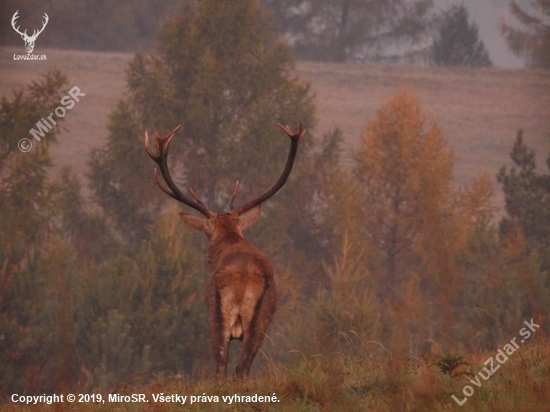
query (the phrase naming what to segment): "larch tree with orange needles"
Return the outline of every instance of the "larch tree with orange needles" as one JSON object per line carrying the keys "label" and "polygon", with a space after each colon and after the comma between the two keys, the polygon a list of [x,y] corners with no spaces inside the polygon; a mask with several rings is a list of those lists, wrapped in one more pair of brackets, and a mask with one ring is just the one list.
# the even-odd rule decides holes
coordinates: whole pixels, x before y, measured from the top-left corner
{"label": "larch tree with orange needles", "polygon": [[360,147],[354,154],[355,165],[354,174],[361,187],[363,199],[363,214],[365,218],[365,230],[371,244],[379,250],[381,272],[384,276],[383,283],[390,287],[402,281],[407,271],[406,267],[414,258],[415,252],[422,236],[433,222],[440,220],[446,205],[452,177],[453,155],[451,150],[446,148],[439,129],[435,123],[428,124],[425,116],[422,112],[418,99],[408,90],[401,90],[381,108],[362,134]]}
{"label": "larch tree with orange needles", "polygon": [[453,151],[447,148],[440,129],[435,122],[428,122],[418,99],[410,90],[402,89],[380,108],[361,136],[360,146],[354,154],[355,167],[353,171],[361,201],[361,236],[371,258],[369,264],[378,297],[389,304],[388,309],[398,318],[405,313],[420,319],[437,313],[445,331],[453,324],[452,300],[461,288],[461,269],[457,259],[459,251],[466,246],[468,237],[490,204],[492,183],[486,176],[480,176],[476,181],[457,191],[452,189]]}

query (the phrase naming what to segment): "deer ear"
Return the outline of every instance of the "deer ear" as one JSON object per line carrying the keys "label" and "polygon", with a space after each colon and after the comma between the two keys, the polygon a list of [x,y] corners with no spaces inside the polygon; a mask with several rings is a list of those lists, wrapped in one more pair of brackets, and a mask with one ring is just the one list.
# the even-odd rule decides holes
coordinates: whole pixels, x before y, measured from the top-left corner
{"label": "deer ear", "polygon": [[238,220],[239,228],[243,231],[257,222],[260,216],[261,212],[261,204],[257,206],[256,206],[240,216]]}
{"label": "deer ear", "polygon": [[193,230],[208,232],[209,220],[204,218],[189,214],[184,213],[180,213],[180,218],[187,226]]}

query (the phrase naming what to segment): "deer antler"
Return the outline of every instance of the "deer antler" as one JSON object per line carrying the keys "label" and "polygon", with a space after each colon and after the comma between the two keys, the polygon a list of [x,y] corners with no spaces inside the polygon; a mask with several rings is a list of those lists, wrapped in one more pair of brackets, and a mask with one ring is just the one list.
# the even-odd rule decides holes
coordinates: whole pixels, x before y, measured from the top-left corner
{"label": "deer antler", "polygon": [[273,187],[262,195],[251,201],[235,209],[232,205],[237,193],[238,187],[238,181],[235,186],[230,202],[230,207],[233,214],[240,215],[260,204],[271,197],[286,183],[287,179],[291,172],[296,155],[298,146],[304,136],[306,131],[303,127],[302,122],[300,122],[299,130],[297,133],[293,133],[288,126],[279,124],[277,125],[291,138],[291,144],[286,164],[282,173],[278,180]]}
{"label": "deer antler", "polygon": [[19,30],[19,27],[21,26],[15,26],[17,18],[19,17],[18,15],[19,11],[17,10],[13,15],[11,23],[14,30],[22,36],[28,37],[26,33],[26,29],[24,33]]}
{"label": "deer antler", "polygon": [[161,190],[173,198],[189,206],[209,218],[213,215],[204,204],[200,200],[194,191],[190,187],[190,191],[195,201],[194,201],[183,195],[172,179],[168,167],[167,162],[168,150],[171,142],[176,132],[180,129],[181,125],[179,125],[169,134],[163,138],[160,137],[154,129],[157,151],[156,156],[151,150],[149,144],[149,138],[146,130],[145,135],[145,148],[148,154],[155,162],[158,166],[165,181],[168,186],[168,189],[162,184],[158,176],[157,170],[155,167],[155,176],[157,183]]}
{"label": "deer antler", "polygon": [[11,22],[13,29],[25,39],[32,41],[36,39],[40,33],[44,30],[49,20],[49,18],[47,14],[45,12],[43,17],[45,20],[41,29],[37,31],[38,30],[34,30],[32,36],[28,36],[26,32],[28,31],[26,29],[23,33],[19,29],[20,25],[16,27],[16,21],[19,17],[18,13],[18,9],[14,14]]}
{"label": "deer antler", "polygon": [[232,212],[235,208],[234,203],[235,198],[236,198],[240,182],[237,180],[234,187],[232,194],[229,200],[230,211],[231,210]]}
{"label": "deer antler", "polygon": [[49,18],[47,14],[45,12],[43,17],[45,20],[41,29],[37,31],[38,30],[34,30],[33,33],[34,34],[30,37],[33,39],[36,39],[40,33],[44,30],[49,20]]}

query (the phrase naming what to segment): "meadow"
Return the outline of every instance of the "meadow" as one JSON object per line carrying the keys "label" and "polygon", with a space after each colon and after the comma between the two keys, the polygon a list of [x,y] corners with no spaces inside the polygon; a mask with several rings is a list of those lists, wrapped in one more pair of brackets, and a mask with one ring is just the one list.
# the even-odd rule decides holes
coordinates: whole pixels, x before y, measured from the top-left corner
{"label": "meadow", "polygon": [[[429,119],[437,122],[449,147],[455,151],[454,179],[460,185],[484,170],[494,175],[501,166],[509,162],[509,152],[518,129],[523,129],[527,144],[536,150],[540,166],[550,150],[550,75],[547,71],[523,69],[426,67],[297,62],[297,75],[305,81],[309,81],[316,97],[318,123],[314,132],[320,135],[338,126],[343,131],[347,148],[353,150],[364,127],[381,105],[401,87],[409,88],[418,95],[423,108]],[[88,95],[66,118],[58,144],[51,149],[57,166],[71,166],[80,176],[84,176],[88,152],[102,145],[107,134],[108,117],[125,89],[125,69],[132,54],[54,50],[42,50],[48,56],[48,61],[13,61],[12,55],[21,51],[16,48],[0,48],[0,95],[8,95],[14,87],[22,87],[52,66],[57,66],[67,73],[70,86],[75,85]]]}

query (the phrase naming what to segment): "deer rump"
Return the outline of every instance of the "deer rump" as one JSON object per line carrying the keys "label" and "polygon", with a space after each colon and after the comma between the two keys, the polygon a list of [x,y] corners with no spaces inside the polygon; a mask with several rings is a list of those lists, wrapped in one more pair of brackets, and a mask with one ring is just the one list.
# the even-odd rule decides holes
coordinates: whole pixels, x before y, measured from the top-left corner
{"label": "deer rump", "polygon": [[228,354],[228,348],[230,340],[237,339],[243,341],[243,346],[239,363],[245,370],[249,368],[264,339],[267,328],[271,322],[278,305],[278,292],[271,265],[259,250],[248,244],[249,250],[227,251],[226,258],[221,260],[220,265],[212,271],[207,282],[205,302],[207,309],[212,342],[212,347],[217,349],[218,361],[226,365]]}

